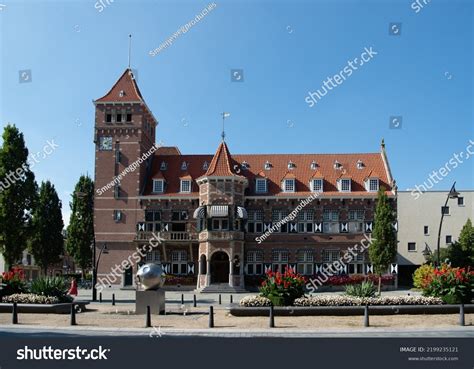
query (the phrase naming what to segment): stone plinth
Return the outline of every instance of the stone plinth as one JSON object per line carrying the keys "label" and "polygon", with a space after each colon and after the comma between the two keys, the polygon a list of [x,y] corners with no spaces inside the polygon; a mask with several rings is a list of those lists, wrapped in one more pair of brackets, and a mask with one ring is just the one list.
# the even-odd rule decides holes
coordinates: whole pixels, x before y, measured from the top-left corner
{"label": "stone plinth", "polygon": [[148,290],[142,291],[136,290],[136,314],[146,314],[147,306],[150,306],[151,312],[153,314],[160,314],[160,315],[165,313],[165,291],[162,289],[155,290]]}

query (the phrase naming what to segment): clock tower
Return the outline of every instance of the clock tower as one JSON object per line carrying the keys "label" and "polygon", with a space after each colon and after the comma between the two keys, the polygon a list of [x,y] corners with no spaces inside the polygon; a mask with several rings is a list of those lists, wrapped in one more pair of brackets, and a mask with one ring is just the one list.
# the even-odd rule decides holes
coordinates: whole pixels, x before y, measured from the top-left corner
{"label": "clock tower", "polygon": [[[153,156],[153,146],[155,142],[155,131],[158,123],[143,99],[131,69],[127,68],[107,94],[94,101],[95,113],[94,141],[95,145],[95,165],[94,226],[96,240],[97,256],[106,244],[106,248],[112,252],[101,258],[98,273],[98,279],[108,273],[112,268],[128,258],[135,250],[134,240],[136,232],[136,223],[143,220],[144,214],[138,197],[144,190],[147,168]],[[116,283],[124,287],[133,285],[133,276],[136,271],[129,267]]]}

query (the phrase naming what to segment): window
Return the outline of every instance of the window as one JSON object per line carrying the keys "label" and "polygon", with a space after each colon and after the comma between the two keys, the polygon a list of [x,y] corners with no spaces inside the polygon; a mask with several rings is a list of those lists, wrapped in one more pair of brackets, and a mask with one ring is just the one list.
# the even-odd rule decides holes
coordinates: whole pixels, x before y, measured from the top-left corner
{"label": "window", "polygon": [[322,257],[322,261],[326,263],[331,263],[336,261],[339,260],[340,256],[340,251],[338,250],[323,250]]}
{"label": "window", "polygon": [[349,220],[356,220],[363,221],[365,217],[365,211],[362,209],[356,209],[352,210],[349,210]]}
{"label": "window", "polygon": [[411,252],[415,252],[416,250],[416,243],[414,242],[409,242],[408,245],[408,251]]}
{"label": "window", "polygon": [[450,235],[446,235],[446,244],[448,245],[452,244],[452,236]]}
{"label": "window", "polygon": [[464,206],[464,197],[459,197],[457,198],[458,204],[458,206]]}
{"label": "window", "polygon": [[206,160],[203,164],[203,170],[207,170],[209,166],[208,162]]}
{"label": "window", "polygon": [[127,122],[131,122],[132,120],[132,115],[131,113],[127,113],[126,116],[126,120]]}
{"label": "window", "polygon": [[249,168],[249,164],[245,161],[244,160],[241,164],[241,168],[244,170],[247,170]]}
{"label": "window", "polygon": [[349,210],[348,216],[349,220],[349,232],[352,233],[360,233],[364,231],[364,226],[363,222],[365,218],[365,210],[363,209],[351,209],[353,210]]}
{"label": "window", "polygon": [[311,182],[311,191],[314,192],[323,192],[323,180],[321,179],[313,179]]}
{"label": "window", "polygon": [[379,180],[377,179],[369,179],[369,186],[368,191],[371,192],[377,192],[379,189]]}
{"label": "window", "polygon": [[424,235],[429,235],[429,226],[424,226]]}
{"label": "window", "polygon": [[212,229],[215,231],[221,231],[228,230],[229,228],[229,222],[227,218],[213,218],[212,221]]}
{"label": "window", "polygon": [[248,212],[247,231],[250,233],[263,233],[263,223],[264,215],[263,210],[249,210]]}
{"label": "window", "polygon": [[297,271],[299,274],[306,275],[311,275],[313,274],[314,258],[313,251],[311,250],[299,250],[297,256],[297,260],[298,262],[297,267]]}
{"label": "window", "polygon": [[266,161],[264,165],[264,169],[266,170],[270,170],[271,168],[271,163],[268,161]]}
{"label": "window", "polygon": [[441,213],[445,215],[449,215],[450,212],[449,207],[450,206],[445,206],[441,207]]}
{"label": "window", "polygon": [[296,166],[291,160],[288,162],[288,169],[294,169]]}
{"label": "window", "polygon": [[160,179],[161,180],[153,180],[153,192],[156,193],[163,193],[164,191],[164,181]]}
{"label": "window", "polygon": [[339,191],[342,192],[350,192],[351,190],[351,179],[340,179],[339,182]]}
{"label": "window", "polygon": [[312,233],[313,231],[313,226],[314,214],[313,210],[303,210],[305,211],[300,211],[298,214],[298,232],[303,233]]}
{"label": "window", "polygon": [[189,180],[181,180],[181,185],[180,192],[189,193],[191,192],[191,181]]}
{"label": "window", "polygon": [[162,228],[161,223],[161,212],[157,210],[146,210],[145,213],[145,230],[148,232],[160,232]]}
{"label": "window", "polygon": [[286,192],[295,192],[295,180],[293,179],[285,179],[283,182],[283,191]]}
{"label": "window", "polygon": [[171,253],[172,266],[172,274],[179,275],[187,274],[187,252],[184,250],[176,250]]}
{"label": "window", "polygon": [[114,198],[116,199],[120,197],[120,186],[119,184],[115,184],[114,187]]}
{"label": "window", "polygon": [[310,167],[312,170],[316,170],[318,165],[317,165],[316,161],[313,160],[311,163]]}
{"label": "window", "polygon": [[336,160],[335,159],[334,165],[334,169],[340,169],[342,167],[341,163],[340,163]]}
{"label": "window", "polygon": [[288,251],[286,250],[273,250],[272,253],[272,263],[273,261],[272,267],[274,272],[278,271],[281,272],[285,272],[286,268],[288,267],[289,255]]}
{"label": "window", "polygon": [[183,162],[181,166],[181,170],[183,170],[183,171],[188,169],[188,164],[185,162]]}
{"label": "window", "polygon": [[146,262],[149,263],[161,264],[161,255],[159,251],[158,250],[155,250],[147,252],[146,257]]}
{"label": "window", "polygon": [[323,220],[326,221],[339,221],[339,212],[336,210],[324,209],[323,212]]}
{"label": "window", "polygon": [[[273,223],[283,220],[288,216],[288,210],[273,210],[272,213],[272,219]],[[285,224],[281,224],[280,228],[274,231],[276,232],[280,232],[284,233],[288,232],[288,223],[283,223]]]}
{"label": "window", "polygon": [[266,193],[267,191],[267,180],[265,179],[256,179],[256,192],[259,193]]}
{"label": "window", "polygon": [[122,219],[122,215],[123,215],[121,210],[114,210],[113,214],[113,218],[115,222],[120,222]]}
{"label": "window", "polygon": [[167,170],[167,163],[163,161],[162,161],[160,166],[160,170],[163,171]]}
{"label": "window", "polygon": [[111,123],[112,121],[112,114],[108,113],[105,115],[106,121],[107,123]]}
{"label": "window", "polygon": [[186,210],[181,210],[183,211],[173,211],[172,214],[171,220],[174,221],[184,221],[188,220],[188,214]]}
{"label": "window", "polygon": [[357,167],[357,169],[363,169],[365,167],[364,163],[360,160],[358,160],[356,165]]}
{"label": "window", "polygon": [[247,274],[252,275],[259,275],[263,274],[263,252],[259,250],[257,251],[248,251],[247,254]]}
{"label": "window", "polygon": [[122,121],[122,115],[121,113],[117,113],[116,116],[116,123],[121,123]]}

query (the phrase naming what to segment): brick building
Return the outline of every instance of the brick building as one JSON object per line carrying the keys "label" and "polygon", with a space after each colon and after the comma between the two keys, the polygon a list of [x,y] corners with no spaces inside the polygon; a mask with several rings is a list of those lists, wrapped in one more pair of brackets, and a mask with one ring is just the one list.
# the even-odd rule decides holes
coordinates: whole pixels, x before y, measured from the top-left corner
{"label": "brick building", "polygon": [[[165,240],[139,262],[161,263],[167,273],[205,290],[241,290],[268,269],[282,270],[287,266],[295,267],[302,274],[313,275],[325,264],[339,259],[343,251],[364,239],[364,234],[371,231],[376,198],[379,187],[384,186],[395,207],[396,190],[382,141],[380,152],[353,154],[259,154],[233,155],[223,140],[213,155],[183,155],[177,147],[160,147],[134,171],[130,171],[107,190],[102,190],[140,157],[147,156],[156,140],[157,121],[141,95],[131,70],[127,69],[106,95],[96,101],[95,132],[96,153],[95,172],[96,193],[94,215],[97,248],[107,245],[108,254],[102,256],[98,273],[99,279],[125,260],[139,247],[147,243],[155,231]],[[305,206],[292,221],[287,222],[260,243],[256,239],[290,213],[304,200],[317,194],[317,198]],[[133,286],[137,267],[137,262],[112,282],[121,287]],[[350,274],[366,273],[367,256],[361,254],[344,271]]]}

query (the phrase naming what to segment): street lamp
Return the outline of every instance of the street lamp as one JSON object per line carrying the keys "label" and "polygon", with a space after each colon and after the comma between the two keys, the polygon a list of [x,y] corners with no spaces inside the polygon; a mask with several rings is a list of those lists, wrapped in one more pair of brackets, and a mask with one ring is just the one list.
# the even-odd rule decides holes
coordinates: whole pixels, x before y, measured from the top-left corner
{"label": "street lamp", "polygon": [[97,301],[97,291],[96,287],[97,281],[97,273],[101,255],[104,254],[108,254],[108,250],[107,245],[105,242],[100,251],[96,261],[96,250],[95,237],[94,237],[92,245],[91,245],[93,249],[93,263],[92,284],[92,301]]}
{"label": "street lamp", "polygon": [[426,262],[428,262],[430,257],[432,254],[431,250],[426,242],[425,243],[425,248],[422,252],[422,254],[424,257]]}
{"label": "street lamp", "polygon": [[437,264],[438,268],[441,265],[440,260],[440,247],[441,231],[444,217],[445,213],[445,209],[447,206],[449,199],[454,199],[459,197],[459,192],[455,191],[455,186],[456,182],[454,182],[449,192],[444,205],[441,209],[441,216],[439,228],[438,232],[437,247]]}

